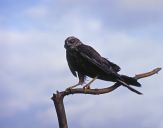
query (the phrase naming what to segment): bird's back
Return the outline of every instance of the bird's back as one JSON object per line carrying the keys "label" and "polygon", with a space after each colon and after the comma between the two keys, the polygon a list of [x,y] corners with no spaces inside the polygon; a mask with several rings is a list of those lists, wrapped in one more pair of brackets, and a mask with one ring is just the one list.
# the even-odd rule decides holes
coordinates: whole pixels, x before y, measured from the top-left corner
{"label": "bird's back", "polygon": [[79,66],[77,70],[82,73],[88,75],[86,76],[93,77],[98,76],[99,79],[110,81],[115,81],[118,75],[117,73],[120,69],[120,67],[113,63],[108,60],[100,55],[97,51],[90,46],[82,44],[83,45],[78,46],[77,49],[78,57],[76,57],[76,58],[78,62],[78,66]]}

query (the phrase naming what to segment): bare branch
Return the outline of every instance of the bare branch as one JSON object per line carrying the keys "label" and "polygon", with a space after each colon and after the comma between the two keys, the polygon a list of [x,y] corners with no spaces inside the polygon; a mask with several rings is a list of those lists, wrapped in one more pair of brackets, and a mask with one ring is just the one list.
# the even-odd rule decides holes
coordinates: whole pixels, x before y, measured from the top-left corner
{"label": "bare branch", "polygon": [[142,78],[151,76],[158,73],[161,69],[162,68],[155,68],[157,69],[153,69],[153,70],[149,72],[136,75],[135,76],[134,78],[137,79],[141,79]]}
{"label": "bare branch", "polygon": [[111,92],[112,91],[119,87],[121,85],[118,83],[113,84],[115,85],[106,88],[98,89],[88,89],[78,88],[69,90],[63,91],[63,95],[76,94],[82,94],[80,93],[86,94],[90,94],[97,95]]}
{"label": "bare branch", "polygon": [[[52,95],[54,96],[51,98],[53,101],[56,109],[59,125],[60,128],[68,128],[67,122],[66,115],[64,107],[63,100],[66,95],[75,94],[88,94],[97,95],[107,93],[109,93],[113,91],[121,85],[120,83],[115,83],[115,84],[111,86],[106,88],[96,89],[86,89],[86,90],[82,88],[79,88],[67,90],[60,92],[57,91],[57,93]],[[158,73],[161,69],[162,68],[157,68],[149,72],[135,75],[133,78],[137,79],[136,80],[147,77],[151,76]]]}
{"label": "bare branch", "polygon": [[[65,90],[65,91],[59,93],[62,93],[63,96],[71,94],[82,94],[80,93],[86,94],[90,94],[97,95],[111,92],[113,91],[121,85],[118,83],[113,84],[115,85],[106,88],[98,89],[86,89],[86,90],[82,88],[78,88],[69,90]],[[158,73],[161,69],[162,68],[155,68],[157,69],[153,69],[152,71],[140,74],[135,75],[133,78],[138,79],[136,80],[151,76]]]}

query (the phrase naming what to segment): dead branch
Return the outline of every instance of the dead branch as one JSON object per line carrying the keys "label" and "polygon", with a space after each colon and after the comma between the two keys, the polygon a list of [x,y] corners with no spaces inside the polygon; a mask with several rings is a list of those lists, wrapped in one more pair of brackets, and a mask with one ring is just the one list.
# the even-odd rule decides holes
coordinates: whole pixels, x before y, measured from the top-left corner
{"label": "dead branch", "polygon": [[[64,97],[71,94],[87,94],[98,95],[111,92],[113,91],[121,85],[119,83],[115,83],[115,84],[111,86],[106,88],[96,89],[86,89],[86,90],[82,88],[77,88],[69,90],[67,90],[60,92],[57,91],[57,93],[52,95],[54,96],[51,98],[53,101],[56,109],[59,125],[60,128],[68,128],[67,122],[66,115],[63,102]],[[151,76],[158,73],[161,69],[162,68],[157,68],[153,70],[152,71],[140,74],[135,75],[133,78],[138,79],[136,80]]]}
{"label": "dead branch", "polygon": [[139,79],[151,76],[155,74],[159,74],[158,73],[161,69],[162,68],[157,68],[149,72],[136,75],[135,76],[134,78],[138,80]]}

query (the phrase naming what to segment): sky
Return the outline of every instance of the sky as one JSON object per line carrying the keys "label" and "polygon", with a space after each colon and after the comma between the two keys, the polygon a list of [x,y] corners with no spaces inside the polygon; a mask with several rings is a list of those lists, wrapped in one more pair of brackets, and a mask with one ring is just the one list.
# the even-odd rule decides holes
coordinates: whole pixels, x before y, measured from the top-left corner
{"label": "sky", "polygon": [[[51,128],[58,127],[57,117],[51,97],[57,90],[62,91],[66,88],[73,85],[78,82],[77,78],[73,77],[68,67],[65,56],[64,41],[68,36],[74,36],[78,38],[84,43],[93,47],[102,55],[120,66],[121,68],[120,74],[125,74],[130,76],[149,71],[157,67],[163,67],[163,1],[161,0],[86,0],[27,0],[1,0],[0,3],[0,99],[1,103],[0,108],[0,128]],[[97,128],[101,127],[122,128],[163,128],[163,101],[163,91],[162,80],[163,77],[162,70],[159,74],[139,80],[143,87],[137,89],[143,93],[142,97],[122,87],[108,94],[96,96],[86,95],[70,95],[64,99],[68,122],[70,128]],[[100,88],[112,85],[114,83],[97,80],[92,84],[92,88]],[[88,77],[87,82],[91,79]]]}

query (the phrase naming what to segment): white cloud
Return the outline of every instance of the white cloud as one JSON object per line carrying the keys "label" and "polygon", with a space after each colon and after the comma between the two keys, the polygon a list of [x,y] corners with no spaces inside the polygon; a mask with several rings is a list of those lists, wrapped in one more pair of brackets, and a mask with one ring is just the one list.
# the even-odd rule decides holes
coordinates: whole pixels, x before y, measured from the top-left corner
{"label": "white cloud", "polygon": [[13,31],[9,30],[11,31],[4,30],[0,30],[0,43],[23,43],[24,42],[24,38],[22,34],[22,33],[15,31]]}
{"label": "white cloud", "polygon": [[3,117],[10,117],[14,116],[17,112],[24,111],[25,111],[29,108],[28,105],[29,104],[27,104],[23,102],[24,103],[21,102],[17,99],[11,99],[13,100],[8,100],[4,102],[3,101],[0,107],[1,111],[0,109],[1,116],[0,114],[1,119]]}
{"label": "white cloud", "polygon": [[43,126],[56,125],[56,128],[58,126],[57,117],[55,113],[55,109],[53,106],[51,107],[46,110],[42,110],[37,112],[36,118],[40,123],[41,121],[41,123]]}
{"label": "white cloud", "polygon": [[123,7],[124,5],[124,8],[127,8],[131,10],[140,11],[144,11],[142,10],[147,11],[163,11],[162,5],[163,7],[163,1],[161,0],[142,0],[144,1],[140,0],[132,0],[134,1],[128,0],[123,0],[120,2]]}
{"label": "white cloud", "polygon": [[[1,34],[0,42],[5,45],[3,45],[6,50],[8,51],[2,54],[6,54],[6,56],[3,61],[7,62],[6,63],[6,67],[8,66],[13,67],[13,65],[17,68],[26,68],[27,71],[36,71],[36,68],[38,72],[41,69],[46,69],[51,67],[58,69],[63,68],[66,62],[65,63],[65,58],[63,45],[64,43],[63,40],[62,40],[57,37],[52,35],[56,35],[56,33],[50,32],[47,33],[39,31],[30,31],[24,32],[18,31],[2,30],[0,36]],[[62,59],[57,59],[59,55]],[[55,61],[56,59],[58,62],[57,64]],[[63,42],[62,44],[58,43],[59,42]]]}
{"label": "white cloud", "polygon": [[36,5],[38,6],[31,7],[25,10],[24,14],[34,19],[40,19],[47,18],[47,17],[49,13],[49,11],[47,7],[42,5]]}

